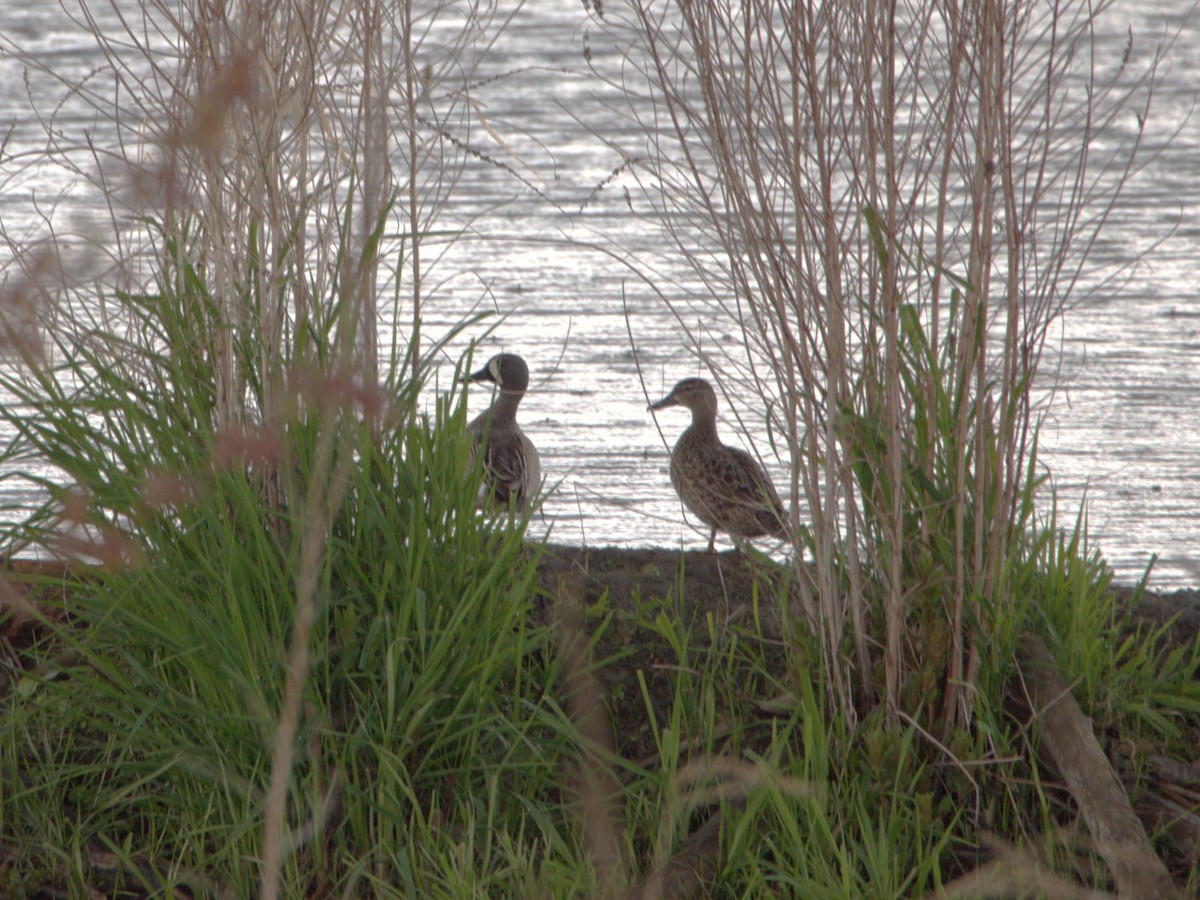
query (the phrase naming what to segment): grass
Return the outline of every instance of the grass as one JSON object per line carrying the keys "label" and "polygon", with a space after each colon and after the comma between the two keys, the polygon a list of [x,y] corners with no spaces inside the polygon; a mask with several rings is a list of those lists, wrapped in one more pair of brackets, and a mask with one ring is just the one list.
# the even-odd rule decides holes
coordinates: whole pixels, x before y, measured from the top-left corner
{"label": "grass", "polygon": [[[201,896],[249,895],[273,880],[276,895],[613,895],[659,868],[699,822],[723,809],[722,856],[709,887],[718,894],[876,898],[929,895],[987,861],[991,834],[1023,850],[1040,870],[1067,880],[1077,847],[1050,839],[1068,814],[1031,744],[1015,692],[1013,650],[1028,628],[1046,635],[1076,693],[1110,740],[1183,749],[1200,713],[1196,647],[1167,647],[1162,630],[1144,635],[1115,603],[1103,561],[1087,549],[1082,516],[1069,534],[1034,515],[1035,458],[1016,522],[1021,537],[999,571],[1010,603],[986,605],[990,641],[981,647],[969,728],[938,729],[944,662],[920,652],[944,621],[935,588],[946,561],[912,565],[907,713],[897,725],[880,705],[849,715],[830,699],[819,640],[791,620],[789,576],[756,559],[743,616],[730,620],[727,597],[705,606],[685,560],[626,605],[603,595],[583,612],[580,645],[550,615],[564,595],[538,582],[540,548],[524,541],[524,517],[476,508],[481,473],[470,466],[460,381],[435,397],[424,379],[432,355],[402,358],[379,392],[339,368],[337,323],[301,323],[278,378],[291,392],[286,421],[250,432],[220,423],[204,337],[213,327],[203,278],[177,256],[184,277],[124,298],[129,328],[60,347],[58,368],[32,367],[4,385],[24,402],[3,412],[18,434],[4,462],[53,462],[52,498],[9,535],[101,563],[68,572],[56,598],[40,602],[37,640],[8,645],[21,662],[8,683],[0,742],[0,888],[15,897],[45,889],[161,894],[181,884]],[[615,751],[574,699],[590,679],[615,716]],[[922,508],[936,509],[937,481],[907,481]],[[289,684],[298,689],[293,726],[285,730]],[[128,345],[174,347],[174,352],[125,354]],[[270,815],[273,783],[282,785],[275,829]],[[615,835],[602,865],[596,834]],[[268,487],[277,481],[283,502],[267,502]],[[312,618],[298,630],[305,595]],[[258,356],[250,333],[240,352]]]}
{"label": "grass", "polygon": [[[545,846],[577,858],[578,847],[551,825],[563,818],[559,767],[571,751],[573,728],[553,699],[558,666],[550,633],[529,623],[537,549],[523,542],[524,520],[475,510],[481,475],[471,467],[464,432],[465,402],[456,385],[423,415],[409,415],[423,383],[397,380],[376,396],[330,366],[286,373],[293,393],[292,414],[278,430],[226,429],[216,420],[213,377],[194,338],[208,333],[204,285],[191,271],[186,297],[170,292],[123,298],[145,344],[176,347],[173,353],[122,356],[123,340],[104,333],[62,351],[58,369],[31,368],[6,384],[27,406],[9,417],[19,433],[6,462],[49,459],[67,483],[13,535],[103,561],[104,568],[63,585],[67,600],[5,702],[3,796],[7,884],[58,883],[73,889],[95,882],[98,851],[121,859],[111,883],[144,888],[177,881],[249,895],[263,879],[264,821],[289,673],[297,671],[292,647],[301,592],[311,584],[312,614],[295,736],[287,749],[281,894],[413,886],[479,894],[535,878]],[[264,500],[272,472],[284,483],[281,506]],[[331,331],[300,328],[310,341]],[[319,553],[308,549],[315,526]]]}
{"label": "grass", "polygon": [[[0,597],[5,677],[0,698],[0,892],[212,896],[616,896],[664,867],[702,821],[719,814],[721,846],[703,886],[715,895],[852,898],[930,896],[1013,856],[1026,866],[1013,892],[1108,886],[1101,864],[1069,829],[1075,811],[1039,756],[1013,660],[1029,631],[1047,639],[1067,680],[1110,745],[1133,744],[1134,771],[1149,752],[1187,753],[1198,728],[1197,646],[1169,647],[1163,629],[1143,631],[1115,601],[1104,562],[1088,548],[1083,515],[1064,534],[1055,507],[1039,518],[1036,428],[1027,404],[1035,363],[990,368],[984,256],[953,265],[940,247],[927,262],[898,228],[899,194],[847,205],[857,226],[807,250],[847,240],[864,255],[833,306],[862,289],[861,333],[836,336],[834,362],[817,358],[815,330],[781,347],[768,320],[742,335],[748,355],[765,350],[779,392],[774,437],[793,454],[792,496],[822,515],[797,543],[797,556],[818,561],[779,572],[757,559],[740,606],[695,575],[712,561],[678,556],[667,573],[632,572],[642,589],[627,604],[603,592],[573,618],[574,590],[539,578],[543,549],[523,539],[527,517],[477,507],[481,473],[470,464],[459,380],[438,395],[430,383],[431,362],[447,346],[421,335],[422,247],[453,176],[417,177],[445,159],[417,149],[418,104],[433,95],[406,65],[398,110],[375,105],[360,139],[396,115],[407,124],[407,181],[393,186],[363,139],[363,176],[337,170],[339,154],[318,154],[330,168],[309,181],[304,140],[277,158],[292,174],[266,186],[253,147],[271,147],[270,103],[238,82],[210,137],[238,148],[235,188],[223,192],[218,144],[202,145],[188,122],[163,119],[177,177],[213,191],[204,223],[141,221],[157,242],[150,287],[113,296],[106,322],[47,330],[52,352],[0,377],[15,402],[0,411],[17,436],[0,457],[1,476],[43,486],[51,497],[4,536],[86,564]],[[726,242],[779,254],[780,267],[749,272],[761,255],[711,256],[730,276],[728,297],[773,296],[781,328],[807,312],[804,277],[776,277],[807,261],[777,240]],[[392,334],[392,359],[377,359],[375,277],[394,212],[401,226],[395,300],[411,299],[410,341]],[[297,7],[288,27],[264,32],[264,51],[285,53],[319,10]],[[309,70],[324,89],[359,83],[354,53]],[[973,159],[968,118],[926,122],[949,130],[946,159]],[[744,191],[741,228],[767,222],[758,189]],[[205,73],[249,76],[250,66],[204,58]],[[817,135],[831,150],[852,134],[834,129]],[[406,49],[415,42],[405,6],[398,25]],[[753,168],[731,158],[724,187]],[[369,83],[394,89],[376,58]],[[1021,348],[1006,339],[997,358],[1010,363]]]}

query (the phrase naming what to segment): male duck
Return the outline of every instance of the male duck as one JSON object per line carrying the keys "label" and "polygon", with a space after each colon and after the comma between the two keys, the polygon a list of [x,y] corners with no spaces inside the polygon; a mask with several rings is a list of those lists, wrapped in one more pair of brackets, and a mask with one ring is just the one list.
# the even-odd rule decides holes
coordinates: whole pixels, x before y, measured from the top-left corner
{"label": "male duck", "polygon": [[512,499],[518,511],[524,511],[541,487],[540,459],[536,448],[515,422],[517,409],[529,385],[529,372],[525,361],[517,354],[501,353],[490,359],[484,367],[469,376],[471,382],[494,382],[497,386],[496,397],[491,407],[471,421],[467,427],[473,437],[472,460],[486,438],[484,487],[498,505],[507,506]]}
{"label": "male duck", "polygon": [[686,507],[712,530],[707,552],[714,553],[716,532],[721,530],[735,537],[752,538],[766,535],[781,536],[785,533],[786,517],[781,500],[768,475],[754,458],[743,450],[722,444],[717,437],[716,419],[717,399],[712,386],[703,378],[687,378],[677,383],[668,396],[648,407],[652,412],[679,405],[691,410],[692,422],[679,439],[672,453],[670,467],[671,482]]}

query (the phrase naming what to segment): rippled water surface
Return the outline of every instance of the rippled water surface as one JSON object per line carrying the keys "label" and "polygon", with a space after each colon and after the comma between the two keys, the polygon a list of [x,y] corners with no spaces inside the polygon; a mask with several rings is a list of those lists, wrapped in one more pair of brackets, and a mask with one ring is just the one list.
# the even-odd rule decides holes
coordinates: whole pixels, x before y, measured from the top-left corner
{"label": "rippled water surface", "polygon": [[[583,55],[586,20],[580,3],[542,1],[523,11],[493,50],[482,75],[524,69],[519,76],[478,92],[476,99],[491,128],[519,158],[518,169],[551,203],[537,197],[511,176],[490,166],[469,165],[448,218],[472,222],[480,239],[460,242],[429,273],[424,329],[430,335],[452,327],[469,309],[486,308],[504,317],[478,353],[507,348],[527,357],[534,383],[521,408],[521,422],[542,452],[544,473],[558,486],[540,522],[559,542],[701,546],[707,537],[686,526],[667,478],[667,447],[687,422],[681,410],[660,414],[661,435],[647,409],[646,390],[655,400],[679,378],[698,373],[674,319],[658,297],[610,251],[621,245],[658,253],[659,291],[679,300],[691,277],[619,180],[592,194],[621,159],[605,142],[633,142],[627,126],[606,108],[615,93],[586,73]],[[1159,587],[1200,584],[1197,517],[1200,506],[1200,417],[1200,305],[1195,302],[1200,124],[1191,114],[1200,31],[1193,19],[1171,49],[1147,126],[1145,165],[1126,190],[1044,364],[1059,385],[1043,429],[1042,460],[1053,474],[1061,510],[1072,519],[1086,490],[1091,534],[1124,582],[1138,578],[1153,553],[1161,557],[1152,583]],[[19,64],[0,57],[0,140],[10,134],[0,154],[0,227],[12,242],[45,232],[47,210],[58,228],[96,211],[97,202],[67,171],[35,162],[41,131],[29,111]],[[91,71],[103,61],[56,6],[0,0],[0,28],[69,78]],[[1121,1],[1102,19],[1098,58],[1119,60],[1133,28],[1133,61],[1151,54],[1163,35],[1178,27],[1173,5]],[[67,130],[103,127],[67,103],[54,126]],[[62,94],[62,87],[42,79],[29,88],[43,107]],[[722,416],[723,435],[729,442],[748,442],[734,419]],[[1119,279],[1108,278],[1115,266],[1145,253],[1142,263]],[[602,67],[609,48],[592,32],[589,49]],[[762,417],[747,400],[740,411],[751,424]],[[472,413],[487,402],[486,391],[471,394]],[[0,245],[0,264],[10,271],[11,248]],[[444,386],[453,361],[450,357],[440,377]],[[774,464],[760,434],[758,448]]]}

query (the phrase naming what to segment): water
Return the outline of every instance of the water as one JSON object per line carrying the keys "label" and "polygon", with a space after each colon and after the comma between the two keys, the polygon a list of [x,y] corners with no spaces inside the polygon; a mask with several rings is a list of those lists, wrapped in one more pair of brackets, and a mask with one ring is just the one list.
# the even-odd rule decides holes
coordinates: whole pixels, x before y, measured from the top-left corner
{"label": "water", "polygon": [[[521,408],[521,422],[541,451],[545,475],[558,486],[537,525],[566,543],[702,547],[708,536],[686,525],[667,478],[667,449],[686,422],[685,412],[660,414],[661,434],[645,407],[682,377],[699,372],[657,290],[673,301],[683,299],[692,280],[640,203],[619,179],[595,193],[620,160],[599,135],[628,140],[628,129],[607,107],[616,94],[589,75],[583,58],[586,20],[580,3],[536,3],[516,17],[480,75],[532,67],[475,95],[491,127],[520,159],[519,171],[553,202],[548,204],[499,169],[468,165],[454,217],[495,208],[474,222],[480,238],[453,248],[430,275],[423,329],[436,335],[478,304],[504,317],[478,351],[481,357],[503,347],[526,356],[534,383]],[[1058,388],[1043,430],[1042,459],[1053,474],[1062,516],[1073,517],[1086,491],[1091,535],[1124,582],[1138,579],[1153,553],[1161,556],[1151,584],[1160,588],[1200,584],[1197,514],[1200,509],[1200,419],[1195,410],[1200,368],[1200,308],[1191,298],[1200,197],[1192,186],[1200,172],[1200,122],[1186,119],[1195,98],[1192,75],[1200,50],[1200,28],[1192,20],[1172,48],[1147,127],[1146,143],[1156,154],[1133,179],[1092,261],[1084,292],[1051,341],[1043,371],[1057,371]],[[36,162],[42,135],[21,88],[0,93],[0,139],[12,127],[0,158],[0,232],[14,244],[45,231],[48,219],[67,232],[104,210],[73,173]],[[52,63],[65,78],[78,77],[103,64],[92,46],[55,6],[0,1],[0,20],[9,39]],[[1132,26],[1135,63],[1181,20],[1175,6],[1121,1],[1101,20],[1098,57],[1104,64],[1120,58]],[[650,283],[636,276],[610,250],[633,245],[655,255],[662,269]],[[55,126],[67,133],[98,127],[94,115],[70,101],[59,110]],[[61,85],[34,78],[29,89],[44,108],[62,94]],[[1152,248],[1141,264],[1122,280],[1104,283],[1106,271]],[[587,39],[597,65],[612,64],[611,49],[593,29]],[[0,84],[23,85],[19,65],[0,55]],[[751,432],[778,485],[785,479],[761,434]],[[747,438],[723,409],[724,439],[746,445]],[[473,139],[500,158],[504,151],[476,128]],[[11,272],[12,246],[0,245],[0,272]],[[748,423],[762,418],[748,399],[738,409]],[[472,415],[488,401],[477,387],[470,396]]]}

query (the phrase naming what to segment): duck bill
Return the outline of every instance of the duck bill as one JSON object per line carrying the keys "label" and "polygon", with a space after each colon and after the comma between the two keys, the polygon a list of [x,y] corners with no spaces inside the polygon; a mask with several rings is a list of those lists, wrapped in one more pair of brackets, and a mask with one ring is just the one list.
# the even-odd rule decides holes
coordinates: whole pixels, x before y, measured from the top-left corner
{"label": "duck bill", "polygon": [[656,402],[651,404],[648,408],[649,411],[657,411],[677,405],[677,402],[672,394]]}
{"label": "duck bill", "polygon": [[493,376],[486,365],[477,371],[464,377],[462,383],[477,383],[483,381],[494,381]]}

